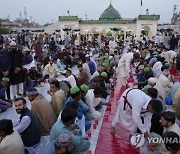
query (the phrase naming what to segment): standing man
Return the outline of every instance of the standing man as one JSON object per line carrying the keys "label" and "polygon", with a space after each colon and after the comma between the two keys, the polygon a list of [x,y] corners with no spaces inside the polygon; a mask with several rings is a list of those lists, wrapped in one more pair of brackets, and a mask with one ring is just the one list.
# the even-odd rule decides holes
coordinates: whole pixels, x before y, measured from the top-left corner
{"label": "standing man", "polygon": [[[12,86],[12,90],[13,98],[14,99],[16,98],[16,94],[19,95],[23,95],[23,88],[24,76],[24,72],[22,67],[23,63],[23,53],[21,51],[17,50],[16,44],[13,40],[10,44],[10,56],[11,60],[10,77],[10,82]],[[16,91],[17,86],[19,86],[19,91]]]}
{"label": "standing man", "polygon": [[118,70],[118,76],[120,77],[119,81],[120,81],[122,86],[126,86],[126,81],[129,76],[130,76],[131,70],[130,68],[131,62],[133,59],[136,60],[138,60],[140,57],[139,53],[136,53],[131,52],[123,54],[120,60],[119,59]]}
{"label": "standing man", "polygon": [[42,50],[42,46],[40,37],[38,37],[36,43],[34,45],[35,56],[37,56],[42,64],[43,61],[43,57]]}
{"label": "standing man", "polygon": [[45,136],[49,135],[50,131],[51,128],[56,121],[56,116],[49,102],[40,94],[39,93],[35,88],[32,88],[28,90],[27,94],[28,98],[31,103],[31,110],[37,117],[40,125],[41,135],[44,136]]}
{"label": "standing man", "polygon": [[[115,134],[115,128],[118,123],[119,123],[125,128],[129,130],[131,134],[132,135],[137,132],[138,127],[142,133],[147,137],[150,130],[151,125],[151,121],[152,113],[160,112],[163,108],[163,106],[162,104],[159,100],[153,99],[142,91],[138,89],[126,89],[128,90],[124,91],[120,98],[117,110],[114,117],[112,122],[111,133],[114,134]],[[142,122],[142,116],[144,122]]]}
{"label": "standing man", "polygon": [[26,101],[24,98],[17,98],[15,101],[15,108],[17,113],[20,114],[20,119],[15,123],[14,124],[14,130],[17,130],[19,134],[20,134],[25,147],[25,149],[27,149],[29,153],[29,154],[33,154],[33,151],[34,153],[37,146],[40,141],[41,133],[40,134],[40,129],[38,121],[35,115],[27,108]]}
{"label": "standing man", "polygon": [[[0,80],[1,80],[4,78],[2,77],[9,78],[9,73],[11,66],[11,61],[10,56],[8,51],[3,49],[3,42],[0,41]],[[6,92],[7,94],[7,98],[10,99],[11,99],[10,96],[10,85],[8,84]]]}

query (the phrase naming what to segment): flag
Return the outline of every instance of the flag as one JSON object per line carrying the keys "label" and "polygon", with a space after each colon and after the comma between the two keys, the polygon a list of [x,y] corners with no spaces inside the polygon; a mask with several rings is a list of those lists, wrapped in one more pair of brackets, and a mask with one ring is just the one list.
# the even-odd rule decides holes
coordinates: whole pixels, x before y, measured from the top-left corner
{"label": "flag", "polygon": [[142,0],[141,1],[141,7],[142,5]]}

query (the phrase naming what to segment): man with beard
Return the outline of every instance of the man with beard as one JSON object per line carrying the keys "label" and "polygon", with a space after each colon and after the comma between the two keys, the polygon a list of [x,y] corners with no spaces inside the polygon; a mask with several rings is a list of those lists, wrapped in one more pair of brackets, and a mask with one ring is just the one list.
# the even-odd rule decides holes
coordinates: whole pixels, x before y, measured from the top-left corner
{"label": "man with beard", "polygon": [[[3,77],[8,78],[9,78],[9,73],[11,65],[11,63],[10,56],[8,51],[3,49],[3,42],[0,41],[0,79],[1,81]],[[7,94],[7,98],[10,99],[10,88],[9,84],[8,84],[6,92]]]}
{"label": "man with beard", "polygon": [[14,129],[18,131],[21,136],[22,140],[24,144],[26,150],[27,149],[29,153],[29,154],[33,154],[31,153],[35,152],[37,146],[40,141],[41,133],[40,134],[40,129],[38,121],[35,115],[27,108],[26,104],[26,100],[23,98],[17,98],[15,101],[15,108],[17,113],[20,114],[20,119],[15,123],[14,124]]}
{"label": "man with beard", "polygon": [[[16,96],[16,94],[18,95],[22,95],[23,93],[23,88],[24,76],[24,72],[22,67],[23,63],[23,53],[21,51],[17,50],[16,44],[13,40],[10,44],[10,57],[11,61],[10,76],[10,82],[12,86],[12,94],[15,100]],[[19,91],[16,92],[16,86],[19,86]]]}

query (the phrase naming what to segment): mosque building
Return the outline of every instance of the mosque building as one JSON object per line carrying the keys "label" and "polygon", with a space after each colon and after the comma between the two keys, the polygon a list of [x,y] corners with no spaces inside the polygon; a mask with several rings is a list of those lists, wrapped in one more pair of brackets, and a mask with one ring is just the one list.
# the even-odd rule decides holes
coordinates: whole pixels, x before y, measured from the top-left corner
{"label": "mosque building", "polygon": [[79,16],[59,16],[59,20],[55,23],[45,28],[45,33],[47,33],[51,34],[55,32],[60,32],[62,39],[65,34],[66,34],[67,30],[70,34],[101,34],[101,33],[110,35],[115,34],[120,35],[124,35],[125,37],[130,34],[137,37],[138,40],[142,34],[146,35],[151,39],[156,36],[157,32],[157,25],[160,18],[160,15],[149,15],[149,12],[145,15],[140,15],[136,18],[132,19],[123,19],[118,11],[113,7],[112,3],[110,3],[109,7],[100,15],[99,20],[83,20],[79,18],[77,17]]}

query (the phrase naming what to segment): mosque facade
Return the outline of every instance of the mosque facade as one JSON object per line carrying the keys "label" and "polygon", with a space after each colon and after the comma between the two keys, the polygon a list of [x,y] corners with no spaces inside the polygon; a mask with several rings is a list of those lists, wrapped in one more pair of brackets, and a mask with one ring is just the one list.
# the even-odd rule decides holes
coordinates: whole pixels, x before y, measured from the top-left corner
{"label": "mosque facade", "polygon": [[71,34],[102,34],[100,33],[111,35],[115,34],[118,35],[123,35],[126,37],[127,35],[131,35],[136,36],[138,40],[142,35],[146,35],[151,39],[156,36],[157,32],[157,28],[158,22],[160,18],[160,15],[148,15],[150,14],[144,15],[140,15],[136,18],[132,19],[123,19],[118,11],[113,7],[111,3],[110,3],[109,7],[100,15],[99,20],[83,20],[79,18],[77,17],[79,16],[59,16],[59,20],[55,23],[45,28],[45,33],[47,33],[51,34],[55,32],[59,32],[62,38],[63,38],[66,33],[68,32]]}

